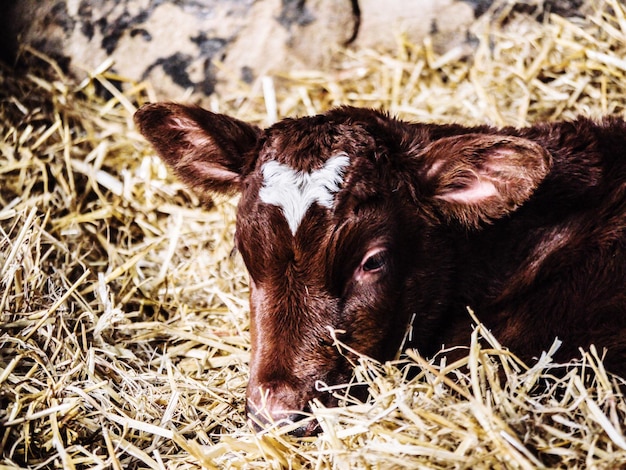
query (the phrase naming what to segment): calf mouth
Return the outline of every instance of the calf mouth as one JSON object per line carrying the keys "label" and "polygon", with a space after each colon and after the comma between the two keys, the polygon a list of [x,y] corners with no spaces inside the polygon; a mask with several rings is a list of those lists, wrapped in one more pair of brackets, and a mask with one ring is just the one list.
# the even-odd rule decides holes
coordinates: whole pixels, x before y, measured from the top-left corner
{"label": "calf mouth", "polygon": [[273,415],[269,413],[263,408],[259,409],[253,405],[248,404],[246,407],[249,425],[255,433],[263,433],[273,429],[280,429],[281,434],[288,434],[297,437],[308,437],[317,435],[323,430],[317,420],[312,414],[308,405],[304,411],[295,411],[289,410]]}
{"label": "calf mouth", "polygon": [[[316,436],[324,430],[312,411],[311,401],[317,402],[318,406],[330,408],[341,406],[341,398],[329,392],[320,396],[319,392],[301,410],[281,409],[274,409],[266,404],[259,406],[249,399],[246,405],[246,411],[248,418],[248,424],[255,433],[264,433],[278,429],[281,434],[288,434],[295,437],[309,437]],[[357,383],[345,384],[347,394],[351,401],[356,400],[360,402],[365,402],[369,395],[369,387],[365,384]]]}

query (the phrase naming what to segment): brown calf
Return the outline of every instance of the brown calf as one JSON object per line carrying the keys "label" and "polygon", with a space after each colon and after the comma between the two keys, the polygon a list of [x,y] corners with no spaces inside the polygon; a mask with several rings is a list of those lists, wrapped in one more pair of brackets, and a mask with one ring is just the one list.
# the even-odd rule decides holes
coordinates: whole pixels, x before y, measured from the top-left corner
{"label": "brown calf", "polygon": [[[406,123],[372,110],[344,107],[316,116],[284,120],[265,130],[232,118],[193,107],[166,103],[143,106],[136,114],[137,126],[179,177],[198,192],[241,191],[235,242],[250,273],[252,354],[248,392],[248,411],[261,419],[295,419],[313,397],[332,405],[333,400],[317,391],[317,380],[332,385],[350,380],[351,366],[332,344],[329,328],[335,330],[344,344],[381,361],[394,357],[411,320],[413,332],[408,345],[429,356],[445,347],[468,344],[471,328],[466,306],[471,306],[498,339],[524,359],[536,357],[558,337],[564,342],[556,359],[569,359],[591,344],[607,349],[606,368],[626,375],[626,122],[611,118],[598,123],[585,119],[519,129]],[[314,432],[312,423],[302,433]]]}

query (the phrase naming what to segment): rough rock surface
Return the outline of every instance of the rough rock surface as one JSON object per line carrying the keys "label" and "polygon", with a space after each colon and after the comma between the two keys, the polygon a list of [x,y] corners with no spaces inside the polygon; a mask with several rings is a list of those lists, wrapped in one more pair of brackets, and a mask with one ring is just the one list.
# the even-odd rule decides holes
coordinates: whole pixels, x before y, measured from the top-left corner
{"label": "rough rock surface", "polygon": [[[394,48],[400,34],[417,44],[428,34],[433,35],[435,47],[441,51],[466,43],[468,39],[467,31],[474,19],[488,8],[494,0],[317,0],[54,0],[42,2],[38,0],[10,0],[0,6],[0,51],[5,59],[13,60],[19,44],[27,44],[51,56],[79,78],[111,58],[116,72],[134,80],[150,79],[160,98],[176,99],[188,93],[199,100],[237,80],[252,82],[262,75],[294,67],[322,68],[339,48],[347,44],[382,49]],[[552,3],[566,3],[569,7],[578,0],[559,0]]]}

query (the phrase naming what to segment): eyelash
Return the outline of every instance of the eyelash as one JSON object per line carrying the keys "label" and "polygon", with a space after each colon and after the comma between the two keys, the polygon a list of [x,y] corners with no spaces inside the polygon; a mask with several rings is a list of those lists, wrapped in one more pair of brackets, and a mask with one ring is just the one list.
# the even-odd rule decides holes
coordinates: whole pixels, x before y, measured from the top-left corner
{"label": "eyelash", "polygon": [[363,271],[368,272],[375,271],[379,270],[383,268],[385,264],[385,260],[382,251],[369,257],[363,262],[362,267]]}
{"label": "eyelash", "polygon": [[360,266],[360,270],[364,273],[372,274],[380,271],[385,268],[386,262],[386,250],[378,248],[369,251],[365,256]]}

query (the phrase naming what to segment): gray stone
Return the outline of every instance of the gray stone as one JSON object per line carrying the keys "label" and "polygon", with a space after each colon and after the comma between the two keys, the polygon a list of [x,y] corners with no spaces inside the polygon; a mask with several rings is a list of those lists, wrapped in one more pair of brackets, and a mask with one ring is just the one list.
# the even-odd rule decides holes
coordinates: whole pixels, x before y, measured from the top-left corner
{"label": "gray stone", "polygon": [[[65,68],[80,79],[110,58],[114,61],[114,71],[133,80],[149,79],[156,91],[159,99],[177,99],[183,97],[199,100],[240,80],[250,84],[263,75],[295,68],[325,68],[335,52],[348,43],[352,46],[394,50],[401,35],[418,44],[428,35],[432,36],[434,49],[440,53],[467,43],[469,28],[476,16],[489,7],[493,0],[52,0],[6,0],[0,8],[0,49],[4,58],[14,57],[19,44],[27,44],[53,57]],[[581,0],[553,0],[555,8],[576,10]],[[535,4],[542,6],[547,2],[536,0]]]}

